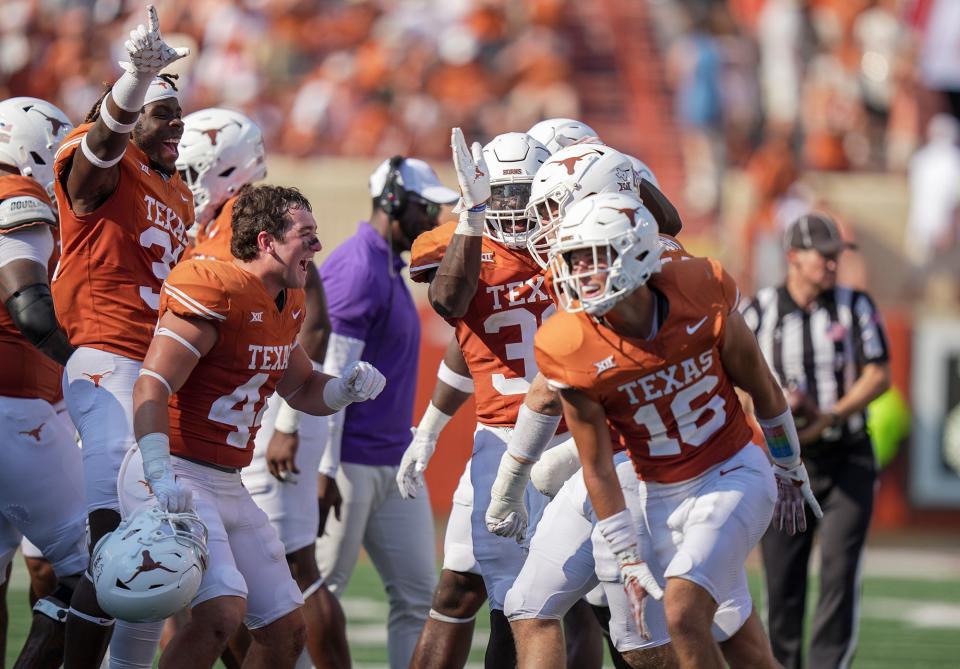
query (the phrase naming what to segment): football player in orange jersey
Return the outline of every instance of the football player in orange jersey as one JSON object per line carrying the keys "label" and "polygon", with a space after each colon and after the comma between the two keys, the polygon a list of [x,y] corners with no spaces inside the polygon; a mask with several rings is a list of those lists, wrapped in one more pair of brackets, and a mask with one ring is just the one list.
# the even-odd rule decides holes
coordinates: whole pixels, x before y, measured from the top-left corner
{"label": "football player in orange jersey", "polygon": [[[131,392],[156,321],[161,283],[183,252],[193,217],[192,194],[176,173],[177,144],[182,130],[181,111],[173,79],[158,72],[189,52],[185,49],[172,49],[161,38],[156,10],[148,6],[148,26],[138,25],[124,45],[129,62],[121,63],[124,73],[91,111],[85,122],[67,136],[56,155],[54,188],[59,209],[62,255],[51,285],[58,315],[76,351],[65,366],[64,393],[71,417],[80,432],[91,546],[120,521],[116,481],[125,452],[133,445]],[[99,608],[91,582],[84,578],[75,594],[67,624],[66,666],[97,667],[113,623]],[[114,666],[150,667],[163,623],[131,625],[121,621],[112,632],[111,656]]]}
{"label": "football player in orange jersey", "polygon": [[244,665],[292,667],[303,649],[305,629],[300,607],[304,600],[288,569],[278,535],[241,483],[240,469],[249,464],[266,399],[275,389],[294,409],[315,415],[328,415],[354,402],[374,398],[383,390],[384,377],[366,362],[352,362],[341,379],[317,372],[296,340],[304,315],[304,287],[313,255],[321,249],[309,203],[294,189],[261,186],[244,189],[233,208],[233,262],[191,259],[177,266],[163,285],[159,322],[134,391],[135,428],[145,476],[162,508],[176,512],[193,504],[208,529],[209,562],[193,605],[191,619],[166,647],[160,666],[211,667],[231,634],[243,621],[254,636]]}
{"label": "football player in orange jersey", "polygon": [[[350,666],[344,616],[338,601],[325,585],[317,567],[314,544],[320,528],[318,486],[329,498],[340,498],[335,479],[322,474],[312,475],[318,469],[327,435],[327,418],[301,415],[275,394],[268,399],[251,466],[244,473],[245,485],[279,532],[292,574],[305,596],[304,615],[308,627],[307,648],[315,667],[343,667]],[[233,206],[242,188],[266,176],[265,154],[261,131],[251,119],[236,111],[212,108],[195,111],[184,118],[184,132],[180,142],[177,169],[194,194],[196,220],[194,244],[185,251],[185,258],[204,258],[231,261],[231,220]],[[330,325],[323,288],[316,266],[310,264],[305,288],[306,312],[298,341],[317,369],[322,367]],[[301,471],[311,473],[297,478]]]}
{"label": "football player in orange jersey", "polygon": [[[0,301],[0,428],[6,439],[0,454],[0,585],[5,583],[10,563],[24,535],[45,554],[56,576],[55,590],[36,601],[30,633],[17,661],[18,666],[55,667],[62,662],[64,622],[75,589],[87,564],[81,456],[70,425],[58,417],[56,406],[62,399],[60,380],[64,364],[74,350],[57,320],[48,282],[59,254],[55,236],[57,219],[50,196],[52,192],[54,151],[72,125],[61,110],[47,102],[36,98],[21,97],[0,101]],[[0,646],[6,647],[6,624],[0,630]]]}
{"label": "football player in orange jersey", "polygon": [[[800,456],[795,426],[783,395],[736,307],[740,293],[719,264],[709,259],[690,259],[661,264],[654,226],[607,202],[615,196],[600,195],[574,204],[557,227],[549,257],[564,311],[545,325],[535,337],[536,356],[542,373],[559,392],[583,465],[583,480],[598,520],[595,548],[599,574],[604,565],[616,564],[633,613],[637,634],[653,643],[668,634],[679,667],[722,667],[725,661],[711,633],[718,607],[744,583],[744,559],[775,516],[790,512],[789,525],[804,515],[802,498],[819,514]],[[608,421],[621,436],[640,480],[635,494],[624,495],[614,467]],[[772,472],[764,450],[751,442],[752,433],[733,388],[735,383],[752,397],[774,464]],[[767,643],[751,666],[777,666]],[[521,659],[521,666],[555,666],[542,654]],[[663,601],[662,616],[647,616],[651,598]]]}

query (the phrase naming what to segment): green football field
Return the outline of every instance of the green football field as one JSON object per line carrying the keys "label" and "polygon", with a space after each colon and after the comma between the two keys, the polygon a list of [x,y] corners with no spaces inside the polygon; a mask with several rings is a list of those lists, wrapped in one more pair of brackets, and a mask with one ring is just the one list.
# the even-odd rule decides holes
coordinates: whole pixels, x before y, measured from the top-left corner
{"label": "green football field", "polygon": [[[946,669],[960,666],[960,577],[926,571],[922,567],[917,570],[924,578],[911,578],[869,575],[864,580],[859,650],[853,665],[859,669]],[[387,607],[379,577],[365,558],[359,565],[343,599],[348,622],[348,632],[354,664],[358,669],[386,668],[386,629]],[[29,622],[25,570],[18,555],[8,597],[10,616],[9,641],[6,656],[6,666],[11,666],[25,636]],[[469,667],[481,667],[488,625],[484,610],[478,617],[478,625]],[[759,574],[752,573],[752,586],[758,603],[760,586]],[[908,563],[902,571],[911,571]]]}

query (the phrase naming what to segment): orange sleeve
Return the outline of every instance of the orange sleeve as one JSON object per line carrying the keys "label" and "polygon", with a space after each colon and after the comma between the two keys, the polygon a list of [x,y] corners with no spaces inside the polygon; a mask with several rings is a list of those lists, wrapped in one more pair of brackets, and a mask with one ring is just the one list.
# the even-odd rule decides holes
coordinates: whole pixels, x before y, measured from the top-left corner
{"label": "orange sleeve", "polygon": [[410,269],[410,276],[413,281],[424,283],[429,282],[432,277],[432,273],[439,265],[456,226],[455,222],[449,222],[420,235],[415,239],[411,250]]}
{"label": "orange sleeve", "polygon": [[[574,381],[570,374],[566,361],[571,350],[571,321],[563,311],[552,316],[537,332],[534,339],[534,353],[539,372],[546,378],[550,386],[556,390],[574,387]],[[574,328],[579,324],[573,323]]]}
{"label": "orange sleeve", "polygon": [[201,318],[217,323],[225,321],[230,311],[231,301],[222,281],[215,271],[220,262],[212,260],[188,260],[177,265],[164,282],[161,296],[160,315],[168,311],[182,317]]}
{"label": "orange sleeve", "polygon": [[709,259],[714,275],[718,280],[726,309],[727,314],[731,313],[738,308],[740,297],[740,291],[735,281],[717,260]]}

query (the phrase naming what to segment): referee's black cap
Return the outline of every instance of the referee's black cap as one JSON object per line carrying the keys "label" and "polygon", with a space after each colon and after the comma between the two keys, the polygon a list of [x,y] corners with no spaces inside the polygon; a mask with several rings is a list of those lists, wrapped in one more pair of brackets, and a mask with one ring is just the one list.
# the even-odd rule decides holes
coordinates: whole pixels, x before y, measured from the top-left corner
{"label": "referee's black cap", "polygon": [[820,213],[810,213],[801,217],[789,226],[786,236],[786,247],[797,249],[814,249],[825,255],[836,255],[845,249],[854,249],[858,247],[854,243],[843,239],[835,222],[827,215]]}

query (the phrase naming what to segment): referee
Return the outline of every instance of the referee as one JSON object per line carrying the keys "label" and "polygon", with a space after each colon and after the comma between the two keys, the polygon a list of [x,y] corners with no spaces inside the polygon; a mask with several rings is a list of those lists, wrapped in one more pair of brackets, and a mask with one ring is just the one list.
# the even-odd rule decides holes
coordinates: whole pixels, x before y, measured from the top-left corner
{"label": "referee", "polygon": [[[787,393],[797,422],[804,461],[810,476],[812,488],[825,513],[819,522],[807,508],[807,527],[820,532],[821,565],[820,591],[813,622],[808,666],[823,669],[848,667],[856,648],[860,585],[860,563],[873,508],[875,468],[871,439],[866,431],[865,406],[889,387],[888,347],[878,311],[868,294],[835,284],[841,251],[855,246],[842,240],[834,221],[824,214],[812,213],[800,218],[789,227],[786,239],[787,278],[783,286],[761,290],[742,310],[746,321],[755,333],[764,355]],[[768,628],[775,656],[787,669],[800,669],[803,665],[803,626],[807,588],[807,576],[814,531],[790,535],[770,527],[761,543],[768,598]]]}

